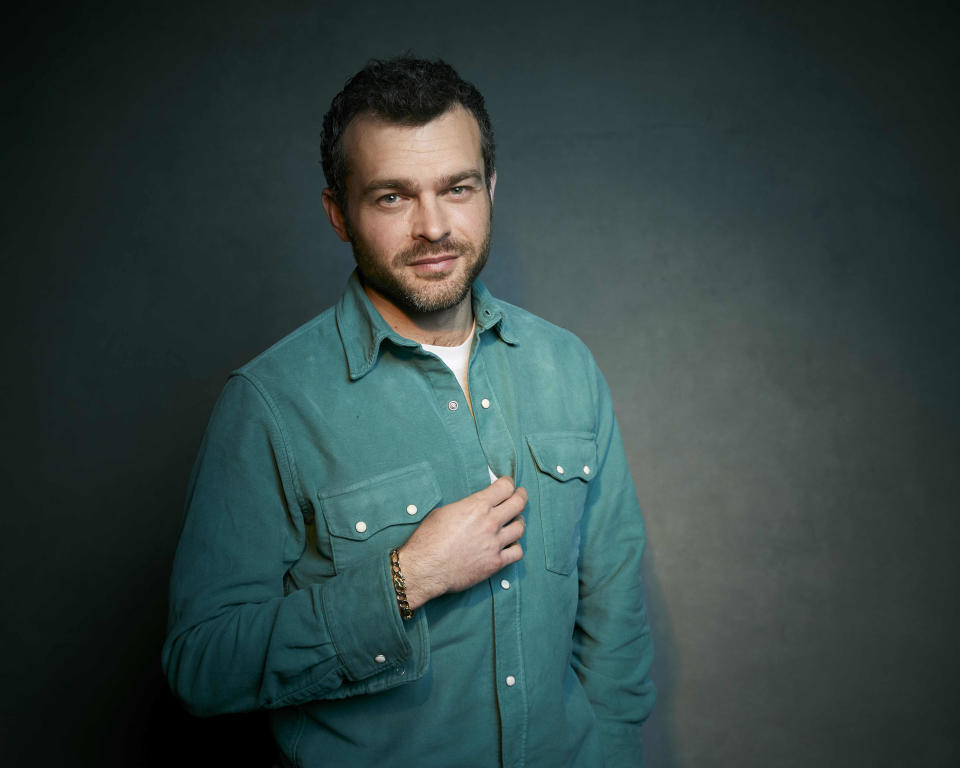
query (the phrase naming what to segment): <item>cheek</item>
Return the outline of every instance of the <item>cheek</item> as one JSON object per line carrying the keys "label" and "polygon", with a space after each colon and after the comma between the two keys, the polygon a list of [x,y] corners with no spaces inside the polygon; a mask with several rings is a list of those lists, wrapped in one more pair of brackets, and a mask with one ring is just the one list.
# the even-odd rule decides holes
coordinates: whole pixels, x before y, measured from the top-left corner
{"label": "cheek", "polygon": [[489,206],[480,204],[462,212],[458,219],[459,228],[474,239],[482,237],[486,231],[489,220]]}
{"label": "cheek", "polygon": [[356,232],[368,246],[374,249],[379,253],[391,253],[404,244],[406,227],[402,216],[398,216],[369,218],[358,222]]}

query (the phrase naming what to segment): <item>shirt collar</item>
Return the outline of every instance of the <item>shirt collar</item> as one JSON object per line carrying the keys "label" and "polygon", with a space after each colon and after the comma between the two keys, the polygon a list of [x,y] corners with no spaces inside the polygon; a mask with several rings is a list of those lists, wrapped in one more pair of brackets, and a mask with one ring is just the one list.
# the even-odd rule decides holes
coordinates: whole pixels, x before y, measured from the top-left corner
{"label": "shirt collar", "polygon": [[[350,380],[357,380],[370,371],[377,361],[382,343],[387,340],[398,346],[416,348],[419,344],[396,333],[386,322],[370,301],[363,289],[358,273],[354,270],[336,307],[337,325],[346,356]],[[509,307],[496,300],[478,278],[472,286],[472,302],[477,334],[493,328],[502,341],[512,345],[517,344],[518,340],[511,330],[508,317]]]}

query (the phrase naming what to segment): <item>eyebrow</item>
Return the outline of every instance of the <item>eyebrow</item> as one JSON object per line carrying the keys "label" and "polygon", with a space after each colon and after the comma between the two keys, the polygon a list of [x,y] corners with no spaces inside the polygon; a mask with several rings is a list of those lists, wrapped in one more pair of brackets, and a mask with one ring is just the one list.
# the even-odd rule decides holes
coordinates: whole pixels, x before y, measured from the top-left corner
{"label": "eyebrow", "polygon": [[[381,190],[395,190],[408,191],[417,189],[418,185],[414,180],[401,178],[386,178],[374,180],[365,186],[362,194],[365,196],[373,192]],[[437,186],[444,188],[455,186],[461,182],[472,179],[482,182],[483,176],[478,169],[469,169],[442,177],[437,180]]]}

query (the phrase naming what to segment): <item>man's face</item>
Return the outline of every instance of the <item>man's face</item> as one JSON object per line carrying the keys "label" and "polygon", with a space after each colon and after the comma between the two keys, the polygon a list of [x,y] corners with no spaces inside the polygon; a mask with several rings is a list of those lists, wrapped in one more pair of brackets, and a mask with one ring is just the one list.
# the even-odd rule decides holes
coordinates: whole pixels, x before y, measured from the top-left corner
{"label": "man's face", "polygon": [[341,236],[350,240],[365,287],[409,314],[429,313],[453,308],[465,300],[473,282],[485,264],[490,246],[493,183],[489,195],[485,183],[479,129],[473,116],[459,106],[422,126],[405,126],[388,123],[371,116],[359,116],[350,123],[343,139],[347,162],[346,208]]}

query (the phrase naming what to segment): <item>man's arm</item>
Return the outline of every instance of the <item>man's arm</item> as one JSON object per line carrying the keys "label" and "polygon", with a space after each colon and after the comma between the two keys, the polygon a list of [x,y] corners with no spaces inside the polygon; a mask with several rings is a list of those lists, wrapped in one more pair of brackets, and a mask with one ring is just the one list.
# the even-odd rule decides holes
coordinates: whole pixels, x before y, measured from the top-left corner
{"label": "man's arm", "polygon": [[642,765],[641,726],[650,713],[656,694],[648,675],[653,655],[652,641],[642,594],[641,575],[641,558],[645,542],[643,522],[613,411],[608,388],[601,374],[597,371],[598,420],[597,425],[599,472],[591,482],[584,516],[580,563],[580,598],[574,638],[572,663],[591,702],[601,730],[607,768]]}
{"label": "man's arm", "polygon": [[[306,529],[293,458],[288,452],[287,438],[268,399],[250,379],[236,375],[227,382],[208,425],[191,480],[184,524],[171,577],[169,630],[163,650],[163,666],[172,689],[195,714],[205,715],[281,706],[337,695],[340,689],[373,678],[413,653],[416,639],[408,636],[396,610],[388,564],[381,558],[368,558],[327,581],[285,594],[284,576],[306,547]],[[375,661],[378,654],[391,663]]]}
{"label": "man's arm", "polygon": [[[376,554],[324,580],[286,594],[283,578],[307,546],[304,512],[294,458],[288,453],[287,438],[267,396],[248,379],[237,375],[228,382],[211,418],[191,480],[184,526],[171,577],[169,633],[163,650],[163,665],[171,687],[193,712],[202,715],[282,706],[388,688],[398,683],[392,667],[412,656],[415,668],[402,679],[414,681],[424,673],[429,650],[423,622],[400,620],[386,552]],[[402,563],[413,608],[444,592],[466,588],[520,557],[519,546],[509,547],[523,532],[520,515],[527,496],[505,478],[475,494],[430,512],[404,546]]]}

